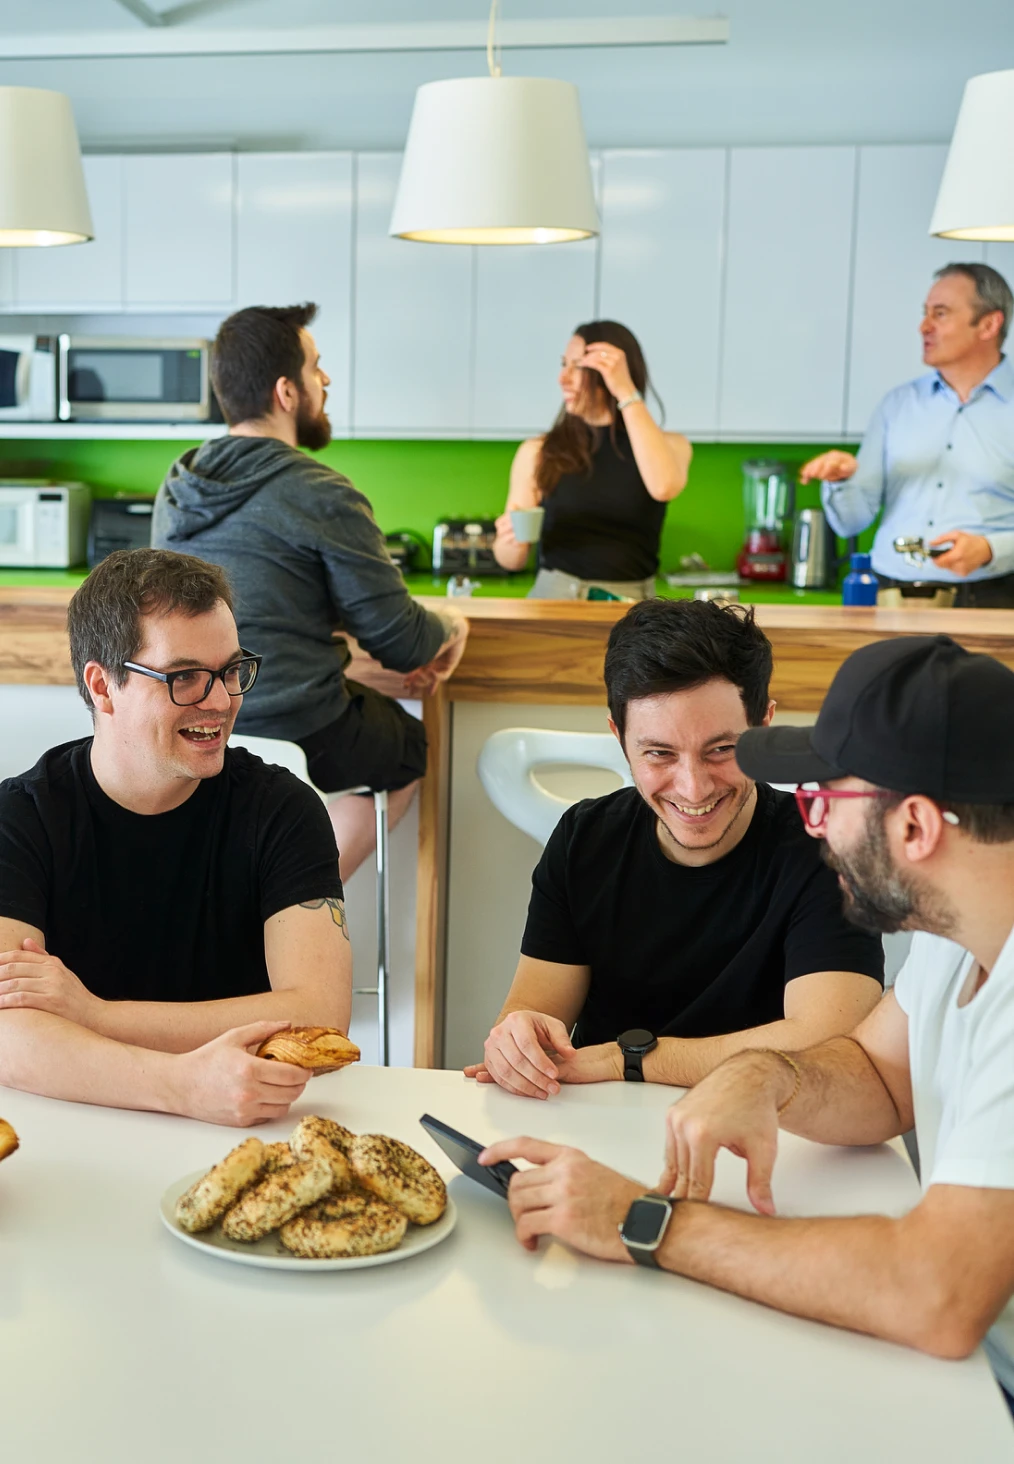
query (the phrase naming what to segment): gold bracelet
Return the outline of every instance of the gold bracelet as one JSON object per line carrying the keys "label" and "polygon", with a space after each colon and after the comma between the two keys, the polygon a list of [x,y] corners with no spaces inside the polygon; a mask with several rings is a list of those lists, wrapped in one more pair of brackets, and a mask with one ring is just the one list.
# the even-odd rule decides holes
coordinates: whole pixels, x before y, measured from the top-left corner
{"label": "gold bracelet", "polygon": [[795,1078],[793,1090],[789,1098],[778,1107],[777,1112],[779,1119],[783,1115],[795,1100],[800,1092],[802,1083],[802,1072],[796,1061],[785,1052],[777,1049],[767,1049],[782,1060],[793,1070]]}

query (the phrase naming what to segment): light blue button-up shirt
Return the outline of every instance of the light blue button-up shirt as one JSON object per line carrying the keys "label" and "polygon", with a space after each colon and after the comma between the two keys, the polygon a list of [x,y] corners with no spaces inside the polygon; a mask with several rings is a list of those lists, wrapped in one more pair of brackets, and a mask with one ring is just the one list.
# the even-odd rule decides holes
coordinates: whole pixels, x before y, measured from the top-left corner
{"label": "light blue button-up shirt", "polygon": [[[883,510],[872,551],[872,567],[877,573],[899,580],[929,579],[958,584],[991,579],[1014,571],[1014,367],[1006,355],[964,403],[935,370],[891,391],[876,408],[858,455],[858,468],[850,480],[822,484],[822,501],[830,524],[843,538],[860,533]],[[919,570],[892,548],[895,537],[922,537],[927,543],[944,532],[958,529],[987,538],[992,550],[992,561],[963,577],[930,561]]]}

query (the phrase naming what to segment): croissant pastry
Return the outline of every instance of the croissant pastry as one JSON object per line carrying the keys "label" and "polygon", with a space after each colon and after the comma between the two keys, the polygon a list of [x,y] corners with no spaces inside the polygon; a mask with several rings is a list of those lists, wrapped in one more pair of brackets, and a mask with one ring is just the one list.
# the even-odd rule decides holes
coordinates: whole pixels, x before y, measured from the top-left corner
{"label": "croissant pastry", "polygon": [[12,1126],[0,1118],[0,1160],[4,1159],[17,1150],[19,1146],[19,1141],[16,1133]]}
{"label": "croissant pastry", "polygon": [[334,1071],[359,1060],[361,1051],[337,1029],[322,1027],[297,1027],[275,1034],[262,1044],[257,1053],[258,1057],[290,1063],[318,1074]]}

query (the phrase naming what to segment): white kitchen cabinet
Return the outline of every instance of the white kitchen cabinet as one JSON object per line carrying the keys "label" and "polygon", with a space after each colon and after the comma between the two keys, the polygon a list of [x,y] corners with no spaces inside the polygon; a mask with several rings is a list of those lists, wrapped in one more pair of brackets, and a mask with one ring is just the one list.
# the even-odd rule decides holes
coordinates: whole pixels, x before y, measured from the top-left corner
{"label": "white kitchen cabinet", "polygon": [[82,160],[94,230],[94,240],[78,245],[18,250],[15,265],[15,299],[18,309],[46,311],[122,310],[123,298],[123,160],[120,156],[88,155]]}
{"label": "white kitchen cabinet", "polygon": [[561,397],[557,381],[560,359],[575,326],[595,318],[596,239],[566,244],[477,248],[472,429],[478,434],[530,436],[547,431],[560,409]]}
{"label": "white kitchen cabinet", "polygon": [[356,295],[354,346],[353,420],[355,436],[462,436],[469,432],[474,268],[474,248],[412,242],[389,237],[388,228],[401,165],[401,154],[372,153],[357,157],[355,269]]}
{"label": "white kitchen cabinet", "polygon": [[0,310],[9,310],[14,305],[14,255],[19,251],[9,248],[0,248]]}
{"label": "white kitchen cabinet", "polygon": [[851,219],[857,149],[850,147],[733,148],[730,159],[726,281],[722,341],[719,427],[726,434],[834,438],[842,432],[851,252]]}
{"label": "white kitchen cabinet", "polygon": [[919,331],[923,304],[935,270],[952,261],[982,262],[982,244],[935,238],[929,234],[929,224],[947,152],[947,145],[901,145],[897,146],[864,146],[859,149],[853,302],[846,424],[847,436],[862,435],[874,408],[886,392],[924,372]]}
{"label": "white kitchen cabinet", "polygon": [[[471,425],[477,435],[532,436],[546,431],[560,410],[561,398],[557,381],[560,358],[576,325],[596,319],[596,276],[598,238],[568,244],[475,248],[474,354]],[[593,156],[592,167],[597,192],[601,173],[601,159]]]}
{"label": "white kitchen cabinet", "polygon": [[[983,249],[984,261],[1002,274],[1010,287],[1014,290],[1014,243],[991,243],[984,244]],[[1014,337],[1008,337],[1008,345],[1014,344]],[[951,257],[957,258],[962,256],[956,254]],[[958,241],[948,241],[955,245]],[[958,246],[960,250],[965,246]]]}
{"label": "white kitchen cabinet", "polygon": [[332,381],[328,390],[327,411],[335,431],[347,432],[350,418],[351,364],[353,172],[351,152],[242,154],[237,157],[236,272],[236,309],[252,305],[282,306],[313,300],[318,306],[318,315],[310,327],[320,352],[322,365]]}
{"label": "white kitchen cabinet", "polygon": [[602,222],[599,314],[627,325],[639,339],[654,383],[666,408],[666,427],[691,433],[714,434],[718,425],[718,386],[723,247],[725,222],[727,150],[723,149],[652,150],[606,151],[603,161]]}
{"label": "white kitchen cabinet", "polygon": [[188,155],[128,155],[123,158],[125,279],[124,300],[128,309],[171,310],[217,307],[231,309],[234,299],[234,158],[232,154],[196,154]]}

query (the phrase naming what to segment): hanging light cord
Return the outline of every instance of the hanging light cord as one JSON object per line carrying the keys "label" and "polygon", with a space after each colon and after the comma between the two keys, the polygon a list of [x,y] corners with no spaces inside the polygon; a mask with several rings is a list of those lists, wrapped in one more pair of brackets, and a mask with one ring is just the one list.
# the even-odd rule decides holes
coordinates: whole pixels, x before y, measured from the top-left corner
{"label": "hanging light cord", "polygon": [[502,51],[498,51],[497,42],[497,24],[500,0],[491,0],[491,5],[487,36],[487,60],[490,76],[496,78],[502,76]]}

